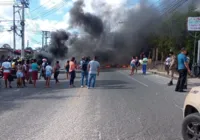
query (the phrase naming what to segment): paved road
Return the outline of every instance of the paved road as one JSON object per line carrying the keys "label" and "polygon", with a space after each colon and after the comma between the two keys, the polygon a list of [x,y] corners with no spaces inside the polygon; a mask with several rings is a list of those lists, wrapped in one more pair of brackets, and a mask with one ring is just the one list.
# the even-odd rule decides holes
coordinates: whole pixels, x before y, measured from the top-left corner
{"label": "paved road", "polygon": [[[3,140],[181,140],[181,135],[182,107],[186,93],[178,93],[174,92],[174,87],[170,87],[166,86],[168,79],[164,77],[149,74],[145,76],[137,74],[133,77],[128,76],[128,71],[116,71],[114,70],[101,73],[97,80],[97,89],[77,88],[69,89],[66,81],[64,81],[64,75],[60,75],[62,79],[60,85],[52,85],[52,88],[48,89],[44,88],[44,81],[40,81],[36,89],[32,88],[29,84],[29,88],[19,89],[14,88],[7,90],[4,89],[0,91],[0,139]],[[79,85],[78,77],[75,85]]]}

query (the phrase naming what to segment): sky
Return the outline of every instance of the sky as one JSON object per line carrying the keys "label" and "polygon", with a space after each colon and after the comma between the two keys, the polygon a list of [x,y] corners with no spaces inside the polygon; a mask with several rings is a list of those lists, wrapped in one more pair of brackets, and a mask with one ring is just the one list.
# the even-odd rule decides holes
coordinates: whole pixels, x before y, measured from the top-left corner
{"label": "sky", "polygon": [[[69,18],[70,20],[69,12],[73,5],[73,2],[77,1],[75,0],[29,0],[30,3],[29,8],[26,9],[25,14],[25,45],[34,48],[41,47],[42,41],[42,31],[54,31],[60,29],[64,29],[72,32],[77,30],[70,30],[68,29],[69,25]],[[0,47],[4,44],[9,44],[12,48],[13,46],[13,34],[11,30],[13,15],[13,6],[14,0],[0,0]],[[137,6],[140,0],[101,0],[114,7],[118,7],[119,6],[124,5],[128,7],[133,6]],[[93,0],[84,0],[85,2],[85,6],[84,10],[87,12],[95,13],[95,9],[92,8],[91,4]],[[21,49],[21,38],[18,36],[16,38],[16,45],[17,49]],[[18,28],[17,31],[19,35],[20,32],[20,25],[19,21],[17,21]],[[155,5],[157,3],[161,0],[151,0]],[[21,20],[18,14],[16,16],[16,20]],[[5,21],[5,20],[9,20],[10,21]]]}

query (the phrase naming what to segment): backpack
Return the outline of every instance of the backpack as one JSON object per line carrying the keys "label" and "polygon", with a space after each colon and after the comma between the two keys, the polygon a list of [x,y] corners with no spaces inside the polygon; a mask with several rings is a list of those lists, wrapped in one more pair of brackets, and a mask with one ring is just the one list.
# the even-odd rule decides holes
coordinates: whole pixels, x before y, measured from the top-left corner
{"label": "backpack", "polygon": [[83,71],[87,71],[87,65],[88,65],[86,61],[83,61],[82,68]]}

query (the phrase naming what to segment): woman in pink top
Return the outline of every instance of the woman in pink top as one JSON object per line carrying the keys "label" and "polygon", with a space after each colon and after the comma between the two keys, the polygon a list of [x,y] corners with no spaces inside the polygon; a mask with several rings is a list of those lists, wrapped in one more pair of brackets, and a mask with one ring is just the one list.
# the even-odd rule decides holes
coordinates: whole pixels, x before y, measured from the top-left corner
{"label": "woman in pink top", "polygon": [[69,68],[70,78],[70,87],[74,87],[74,80],[76,76],[76,71],[75,73],[76,66],[75,61],[75,57],[72,57],[72,58],[69,64]]}

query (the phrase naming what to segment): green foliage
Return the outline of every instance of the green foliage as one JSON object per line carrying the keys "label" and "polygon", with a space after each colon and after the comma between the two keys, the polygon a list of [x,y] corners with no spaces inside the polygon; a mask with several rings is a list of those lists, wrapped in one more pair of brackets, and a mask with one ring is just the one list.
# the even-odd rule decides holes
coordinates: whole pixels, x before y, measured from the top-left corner
{"label": "green foliage", "polygon": [[[162,50],[158,53],[164,53],[165,56],[168,55],[169,51],[173,51],[174,53],[178,53],[180,49],[180,48],[184,47],[188,50],[191,57],[193,57],[194,41],[194,37],[192,37],[194,34],[194,32],[188,32],[187,29],[187,18],[190,17],[200,16],[200,12],[198,12],[194,10],[194,6],[190,6],[188,11],[184,13],[177,12],[172,15],[169,17],[165,17],[165,18],[162,22],[157,25],[157,29],[154,34],[150,35],[149,39],[149,43],[152,48],[159,48],[159,50]],[[200,38],[200,34],[198,39],[199,40]]]}

